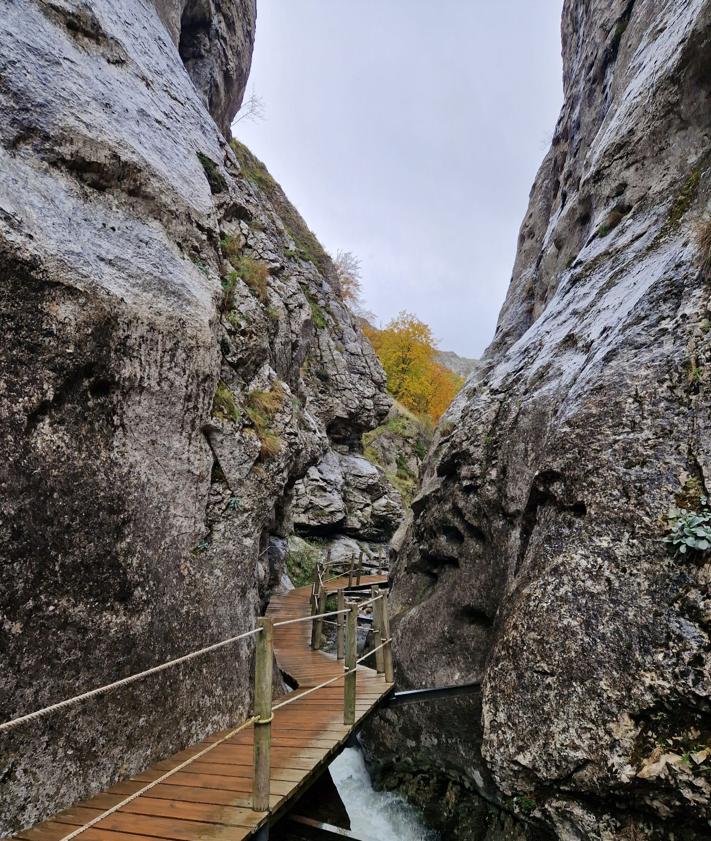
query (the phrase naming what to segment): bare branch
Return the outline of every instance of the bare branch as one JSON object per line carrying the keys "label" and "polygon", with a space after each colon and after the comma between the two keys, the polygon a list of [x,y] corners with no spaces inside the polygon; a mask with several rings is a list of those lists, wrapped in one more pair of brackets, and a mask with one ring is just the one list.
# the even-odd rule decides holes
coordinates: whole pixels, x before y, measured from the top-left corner
{"label": "bare branch", "polygon": [[341,290],[341,295],[343,300],[353,312],[360,313],[363,305],[362,296],[361,264],[359,259],[351,252],[339,250],[334,261]]}
{"label": "bare branch", "polygon": [[253,88],[251,93],[248,98],[244,101],[239,111],[239,115],[234,122],[237,123],[244,120],[255,122],[260,122],[264,120],[266,111],[263,99],[256,94],[256,90]]}

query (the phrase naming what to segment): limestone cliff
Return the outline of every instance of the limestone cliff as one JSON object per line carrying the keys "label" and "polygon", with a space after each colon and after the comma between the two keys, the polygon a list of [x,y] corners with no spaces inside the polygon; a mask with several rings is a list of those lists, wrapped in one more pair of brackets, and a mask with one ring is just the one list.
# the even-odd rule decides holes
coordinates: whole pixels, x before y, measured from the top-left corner
{"label": "limestone cliff", "polygon": [[711,208],[711,4],[706,0],[566,0],[563,14],[564,106],[548,153],[537,176],[521,232],[513,277],[492,346],[438,429],[395,576],[394,592],[398,682],[402,687],[481,681],[481,693],[472,697],[389,713],[378,731],[378,747],[389,746],[390,781],[409,775],[409,788],[449,817],[448,838],[503,837],[511,830],[506,813],[518,815],[521,836],[573,839],[709,838],[710,800],[709,761],[711,669],[709,635],[709,554],[675,555],[664,542],[666,511],[676,503],[700,511],[711,485],[711,436],[709,432],[709,212]]}
{"label": "limestone cliff", "polygon": [[[344,458],[358,450],[361,434],[381,422],[389,408],[383,371],[339,295],[332,263],[266,170],[241,145],[230,146],[223,135],[242,97],[253,43],[255,14],[253,1],[143,0],[0,0],[0,320],[4,339],[0,363],[0,705],[4,720],[249,629],[283,570],[283,556],[272,550],[288,535],[290,488],[335,445]],[[244,715],[249,703],[251,645],[244,643],[2,737],[0,741],[0,835],[35,821]]]}

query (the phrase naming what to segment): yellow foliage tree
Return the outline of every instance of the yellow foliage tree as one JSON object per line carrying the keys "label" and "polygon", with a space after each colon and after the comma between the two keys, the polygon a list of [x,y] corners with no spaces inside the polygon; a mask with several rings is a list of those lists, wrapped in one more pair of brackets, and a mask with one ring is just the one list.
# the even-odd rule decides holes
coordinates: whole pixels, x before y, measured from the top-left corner
{"label": "yellow foliage tree", "polygon": [[422,416],[427,416],[435,423],[449,405],[465,381],[436,361],[436,342],[429,327],[411,314],[403,311],[381,331],[367,323],[364,330],[379,357],[387,376],[389,390],[405,407]]}

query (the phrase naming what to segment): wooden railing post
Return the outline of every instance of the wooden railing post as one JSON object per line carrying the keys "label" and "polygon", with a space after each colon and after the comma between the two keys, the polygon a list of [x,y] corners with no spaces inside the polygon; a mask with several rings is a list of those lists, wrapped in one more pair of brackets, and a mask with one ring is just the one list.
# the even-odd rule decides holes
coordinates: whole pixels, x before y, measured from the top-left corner
{"label": "wooden railing post", "polygon": [[394,673],[391,637],[387,598],[387,593],[384,593],[380,603],[382,605],[381,612],[381,633],[382,639],[385,644],[382,650],[384,655],[384,670],[386,683],[394,683]]}
{"label": "wooden railing post", "polygon": [[345,664],[346,672],[344,680],[344,724],[349,725],[355,724],[357,649],[357,605],[354,603],[349,605],[349,611],[347,615],[346,636],[346,651]]}
{"label": "wooden railing post", "polygon": [[351,556],[350,561],[348,579],[348,588],[352,587],[353,581],[354,566],[355,562],[354,556]]}
{"label": "wooden railing post", "polygon": [[269,811],[271,764],[270,758],[271,746],[272,697],[273,654],[273,624],[270,618],[264,617],[259,619],[260,632],[256,638],[255,679],[254,702],[255,714],[258,718],[254,725],[254,769],[253,792],[253,810],[262,812]]}
{"label": "wooden railing post", "polygon": [[[323,618],[320,618],[313,621],[313,647],[315,651],[321,649],[323,629]],[[326,613],[326,603],[327,595],[324,587],[320,586],[318,593],[317,604],[317,615]]]}
{"label": "wooden railing post", "polygon": [[336,646],[338,660],[343,660],[345,656],[345,630],[346,618],[345,614],[340,612],[345,609],[345,593],[342,588],[337,591],[337,609],[339,612],[336,618],[337,629]]}
{"label": "wooden railing post", "polygon": [[[311,604],[311,615],[314,616],[319,612],[318,607],[318,594],[320,585],[317,568],[314,573],[314,578],[310,602]],[[318,646],[317,642],[320,638],[316,634],[321,632],[317,627],[317,619],[311,622],[311,648],[315,650]]]}
{"label": "wooden railing post", "polygon": [[[384,674],[384,649],[380,647],[383,641],[382,628],[382,614],[383,598],[378,598],[373,604],[373,636],[374,644],[377,649],[375,653],[376,665],[377,674]],[[379,592],[378,587],[374,585],[371,589],[371,594],[372,598],[376,598]]]}
{"label": "wooden railing post", "polygon": [[356,584],[360,586],[362,571],[364,554],[362,550],[360,553],[357,574]]}

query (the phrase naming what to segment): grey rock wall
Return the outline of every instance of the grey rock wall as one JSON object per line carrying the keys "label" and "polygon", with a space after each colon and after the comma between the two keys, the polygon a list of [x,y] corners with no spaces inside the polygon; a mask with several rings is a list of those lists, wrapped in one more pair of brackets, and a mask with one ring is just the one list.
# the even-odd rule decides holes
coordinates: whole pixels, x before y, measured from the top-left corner
{"label": "grey rock wall", "polygon": [[[218,36],[205,47],[203,69],[181,55],[179,21],[199,10],[194,3],[153,5],[135,0],[34,0],[20,3],[1,0],[0,22],[0,430],[0,719],[14,717],[251,628],[282,573],[287,501],[291,486],[336,443],[344,450],[389,411],[383,371],[338,294],[330,261],[268,173],[243,147],[230,148],[212,117],[224,128],[241,97],[253,36],[252,3],[205,3]],[[251,644],[243,643],[0,738],[0,835],[27,826],[246,714],[250,702]]]}
{"label": "grey rock wall", "polygon": [[[667,509],[677,503],[699,511],[711,484],[711,438],[709,434],[709,278],[698,236],[711,211],[711,5],[706,0],[613,2],[566,0],[563,15],[565,101],[550,150],[534,183],[510,287],[493,344],[438,429],[396,571],[393,595],[398,682],[403,688],[481,680],[481,693],[468,699],[387,713],[374,738],[389,773],[439,776],[482,797],[483,811],[515,813],[532,837],[549,834],[566,839],[709,838],[710,758],[709,555],[674,556],[664,542]],[[480,838],[482,822],[454,831],[454,838]]]}
{"label": "grey rock wall", "polygon": [[256,23],[256,0],[154,0],[155,6],[178,51],[195,86],[223,134],[229,138],[231,122],[241,105],[250,70]]}

